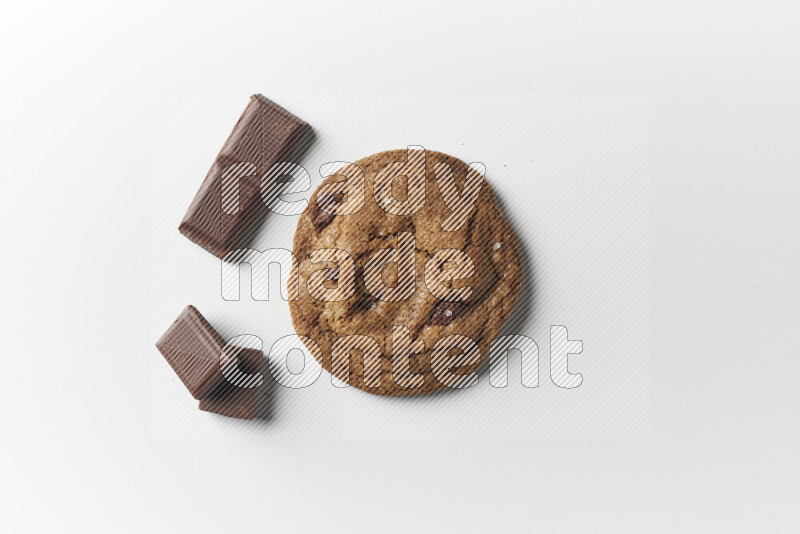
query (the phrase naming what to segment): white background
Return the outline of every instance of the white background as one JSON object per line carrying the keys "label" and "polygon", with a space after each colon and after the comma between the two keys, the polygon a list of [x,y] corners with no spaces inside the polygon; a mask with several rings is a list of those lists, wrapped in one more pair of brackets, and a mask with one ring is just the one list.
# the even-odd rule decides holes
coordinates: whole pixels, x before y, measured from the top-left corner
{"label": "white background", "polygon": [[[1,88],[0,125],[3,186],[1,288],[4,370],[0,524],[15,532],[200,531],[374,531],[715,532],[797,532],[798,460],[797,390],[800,277],[797,198],[797,10],[791,2],[560,2],[547,3],[362,3],[186,4],[6,3],[0,9]],[[149,102],[153,94],[247,94],[258,91],[268,94],[387,93],[645,94],[651,97],[651,411],[649,440],[385,440],[311,441],[270,439],[265,434],[249,440],[153,440],[148,387],[151,361],[148,192],[150,151]]]}

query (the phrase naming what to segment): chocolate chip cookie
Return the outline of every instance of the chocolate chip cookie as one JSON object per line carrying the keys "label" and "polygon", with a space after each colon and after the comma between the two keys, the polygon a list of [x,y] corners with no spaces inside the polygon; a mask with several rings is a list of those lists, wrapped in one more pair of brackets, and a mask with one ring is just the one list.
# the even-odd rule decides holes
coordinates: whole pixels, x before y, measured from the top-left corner
{"label": "chocolate chip cookie", "polygon": [[448,387],[465,387],[476,381],[475,372],[488,355],[490,346],[516,305],[521,285],[521,264],[518,240],[502,213],[492,190],[483,178],[481,164],[467,164],[451,156],[417,147],[382,152],[336,169],[319,185],[297,225],[293,251],[300,265],[289,280],[298,290],[290,305],[294,328],[323,367],[342,382],[377,395],[413,395],[427,393]]}

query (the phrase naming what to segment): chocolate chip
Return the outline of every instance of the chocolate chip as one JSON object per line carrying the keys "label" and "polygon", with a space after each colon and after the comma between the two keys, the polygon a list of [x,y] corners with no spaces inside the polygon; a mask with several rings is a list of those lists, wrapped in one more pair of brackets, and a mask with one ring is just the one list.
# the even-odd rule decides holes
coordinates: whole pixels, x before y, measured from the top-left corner
{"label": "chocolate chip", "polygon": [[340,268],[329,268],[324,271],[323,275],[327,281],[333,281],[334,284],[325,283],[325,287],[332,289],[336,288],[338,283],[340,272]]}
{"label": "chocolate chip", "polygon": [[436,305],[429,321],[430,325],[444,326],[449,324],[458,317],[462,315],[466,312],[468,307],[466,303],[458,302],[441,301]]}
{"label": "chocolate chip", "polygon": [[323,210],[333,210],[339,204],[343,202],[343,193],[337,193],[335,194],[326,194],[322,195],[317,198],[317,208],[313,218],[313,223],[318,230],[321,230],[333,221],[336,215],[335,213],[331,213]]}
{"label": "chocolate chip", "polygon": [[360,299],[356,303],[356,307],[364,310],[368,310],[372,309],[376,307],[378,302],[377,298],[370,294],[367,293],[362,295]]}
{"label": "chocolate chip", "polygon": [[318,210],[313,219],[313,224],[320,230],[327,226],[334,219],[335,215],[319,210]]}

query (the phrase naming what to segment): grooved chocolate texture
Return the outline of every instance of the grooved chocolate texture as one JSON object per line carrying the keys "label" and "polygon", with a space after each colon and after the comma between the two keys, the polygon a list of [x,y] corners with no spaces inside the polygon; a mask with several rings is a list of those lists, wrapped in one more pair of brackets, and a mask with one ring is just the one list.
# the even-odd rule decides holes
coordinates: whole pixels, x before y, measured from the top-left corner
{"label": "grooved chocolate texture", "polygon": [[[220,152],[178,227],[181,233],[222,260],[231,251],[245,246],[265,212],[266,207],[261,194],[261,179],[275,163],[294,160],[300,157],[311,141],[312,133],[309,125],[262,95],[256,94],[251,99]],[[238,206],[236,202],[236,188],[231,189],[230,183],[223,187],[223,172],[232,165],[249,162],[255,165],[255,172],[248,173],[238,178]]]}
{"label": "grooved chocolate texture", "polygon": [[189,305],[182,312],[156,344],[159,350],[195,399],[198,399],[213,391],[225,380],[220,368],[220,357],[225,341],[211,326],[195,307]]}

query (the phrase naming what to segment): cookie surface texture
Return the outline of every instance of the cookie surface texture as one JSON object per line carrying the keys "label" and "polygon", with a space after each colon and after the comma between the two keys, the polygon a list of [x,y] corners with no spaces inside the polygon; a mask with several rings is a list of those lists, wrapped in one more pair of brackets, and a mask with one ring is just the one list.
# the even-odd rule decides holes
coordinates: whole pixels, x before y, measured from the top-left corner
{"label": "cookie surface texture", "polygon": [[289,285],[297,284],[296,299],[289,302],[294,328],[323,368],[343,382],[372,394],[398,396],[423,394],[453,386],[463,387],[476,379],[475,372],[488,356],[490,345],[508,319],[518,299],[522,280],[520,250],[517,238],[502,213],[494,193],[478,167],[442,153],[408,148],[375,154],[335,171],[316,189],[298,223],[293,250],[300,270],[293,270]]}

